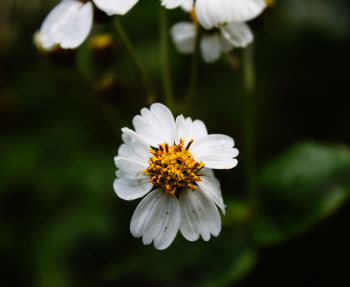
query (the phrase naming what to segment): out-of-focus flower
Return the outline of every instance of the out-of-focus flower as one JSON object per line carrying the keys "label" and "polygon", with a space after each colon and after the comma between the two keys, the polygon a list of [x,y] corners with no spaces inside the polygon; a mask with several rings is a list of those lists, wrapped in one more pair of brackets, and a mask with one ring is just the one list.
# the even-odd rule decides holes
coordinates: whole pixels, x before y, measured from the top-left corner
{"label": "out-of-focus flower", "polygon": [[91,29],[93,21],[93,6],[92,2],[100,9],[109,15],[122,15],[128,12],[139,0],[95,0],[91,1],[69,0],[62,0],[59,4],[52,9],[42,24],[40,31],[40,40],[43,48],[49,50],[57,44],[64,49],[73,49],[79,46],[87,37]]}
{"label": "out-of-focus flower", "polygon": [[172,242],[179,230],[188,241],[196,241],[200,236],[207,242],[212,235],[217,237],[221,229],[221,220],[217,205],[224,214],[225,210],[219,182],[215,177],[212,169],[231,169],[237,165],[238,150],[234,148],[234,142],[231,137],[219,134],[208,135],[206,127],[202,121],[184,117],[180,115],[174,120],[173,115],[167,107],[156,102],[149,109],[143,108],[140,115],[134,116],[133,125],[136,131],[126,128],[122,129],[122,138],[124,143],[120,147],[114,161],[117,167],[117,178],[114,182],[114,190],[119,197],[126,200],[132,200],[144,197],[137,207],[131,219],[130,229],[133,236],[142,238],[143,244],[149,244],[153,242],[155,247],[160,250],[167,248]]}
{"label": "out-of-focus flower", "polygon": [[235,22],[245,22],[253,19],[257,17],[265,8],[266,4],[265,0],[200,0],[195,1],[195,8],[197,17],[199,22],[204,28],[209,29],[215,27],[219,27],[225,24]]}
{"label": "out-of-focus flower", "polygon": [[[209,31],[204,31],[200,43],[200,48],[204,61],[209,63],[218,60],[222,52],[226,53],[230,51],[235,47],[245,48],[253,41],[253,33],[247,24],[243,23],[231,23],[226,25],[225,25],[218,29],[214,28]],[[188,22],[181,22],[174,25],[171,29],[172,38],[178,51],[186,54],[193,53],[195,49],[195,42],[197,30],[195,24]]]}
{"label": "out-of-focus flower", "polygon": [[90,44],[91,49],[96,50],[104,50],[110,48],[113,44],[113,37],[109,34],[99,34],[92,38]]}
{"label": "out-of-focus flower", "polygon": [[89,42],[89,47],[95,59],[99,61],[101,63],[108,64],[112,63],[114,58],[116,55],[115,51],[116,49],[116,45],[115,40],[111,34],[106,33],[104,34],[99,34],[93,37],[92,38]]}
{"label": "out-of-focus flower", "polygon": [[190,13],[193,23],[185,22],[181,22],[174,25],[171,30],[173,40],[178,51],[184,53],[193,53],[195,49],[195,42],[197,31],[196,25],[199,24],[205,28],[200,43],[200,48],[203,58],[207,62],[213,62],[219,59],[221,54],[230,51],[236,47],[241,48],[245,48],[253,41],[254,37],[252,32],[249,27],[245,22],[252,19],[261,13],[266,6],[266,2],[262,0],[219,0],[215,1],[201,0],[197,0],[194,5],[193,0],[181,1],[181,6],[185,11]]}
{"label": "out-of-focus flower", "polygon": [[[162,0],[162,5],[168,8],[175,8],[180,6],[186,10],[190,9],[194,6],[199,23],[206,29],[210,29],[214,27],[219,27],[225,24],[233,22],[245,22],[256,18],[265,8],[267,4],[265,0],[196,0],[194,4],[193,0]],[[268,0],[269,3],[272,0]]]}

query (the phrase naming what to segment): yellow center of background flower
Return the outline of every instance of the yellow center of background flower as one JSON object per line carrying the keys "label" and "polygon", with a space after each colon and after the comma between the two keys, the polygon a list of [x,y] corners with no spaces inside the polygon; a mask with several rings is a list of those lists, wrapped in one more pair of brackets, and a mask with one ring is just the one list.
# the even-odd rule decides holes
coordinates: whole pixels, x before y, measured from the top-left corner
{"label": "yellow center of background flower", "polygon": [[198,17],[197,19],[195,8],[193,7],[190,12],[190,15],[192,20],[195,25],[198,25],[199,24]]}
{"label": "yellow center of background flower", "polygon": [[151,177],[150,181],[155,186],[163,188],[165,192],[174,196],[176,195],[184,189],[189,188],[193,190],[196,188],[196,182],[201,180],[196,173],[205,165],[201,162],[196,162],[189,151],[189,148],[193,141],[192,139],[185,148],[184,145],[184,141],[181,137],[179,144],[169,147],[169,143],[162,143],[158,149],[150,149],[150,151],[153,156],[149,161],[150,165],[144,172]]}

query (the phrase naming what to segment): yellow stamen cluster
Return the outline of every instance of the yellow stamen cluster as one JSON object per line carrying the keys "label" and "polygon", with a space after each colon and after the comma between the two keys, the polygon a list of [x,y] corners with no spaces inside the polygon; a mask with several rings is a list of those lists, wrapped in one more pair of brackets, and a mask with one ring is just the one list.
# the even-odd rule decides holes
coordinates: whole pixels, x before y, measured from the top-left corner
{"label": "yellow stamen cluster", "polygon": [[196,162],[189,151],[189,148],[193,141],[192,139],[185,148],[184,145],[184,140],[180,138],[180,144],[171,146],[167,143],[162,143],[158,149],[150,149],[150,151],[153,156],[149,161],[150,165],[144,172],[151,177],[150,181],[155,186],[163,188],[165,192],[174,196],[176,195],[184,189],[189,188],[193,190],[196,188],[196,182],[201,180],[196,173],[205,165],[201,162]]}

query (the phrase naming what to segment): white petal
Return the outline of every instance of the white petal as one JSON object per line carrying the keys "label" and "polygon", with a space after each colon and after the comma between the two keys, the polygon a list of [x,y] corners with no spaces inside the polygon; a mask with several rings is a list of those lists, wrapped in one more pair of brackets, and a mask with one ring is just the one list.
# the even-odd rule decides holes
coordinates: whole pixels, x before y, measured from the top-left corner
{"label": "white petal", "polygon": [[253,34],[251,30],[247,24],[243,23],[229,23],[229,24],[222,26],[220,30],[221,30],[222,36],[230,43],[235,47],[247,47],[253,40],[254,39]]}
{"label": "white petal", "polygon": [[156,224],[160,227],[154,239],[154,244],[155,248],[161,250],[165,249],[172,243],[176,236],[179,229],[180,224],[181,220],[181,212],[179,203],[177,198],[170,195],[165,194],[162,191],[164,200],[163,203],[162,211],[159,216],[156,220]]}
{"label": "white petal", "polygon": [[243,22],[248,21],[256,17],[263,11],[266,6],[265,0],[201,0],[197,0],[195,6],[196,14],[199,21],[201,25],[207,29],[210,29],[214,27],[218,27],[226,23],[235,22]]}
{"label": "white petal", "polygon": [[144,108],[141,111],[141,115],[135,116],[133,120],[133,124],[137,134],[139,134],[150,146],[156,147],[160,144],[166,142],[172,145],[174,142],[174,125],[175,127],[174,119],[170,110],[165,106],[159,103],[156,103],[151,105],[150,109]]}
{"label": "white petal", "polygon": [[77,0],[63,0],[48,14],[41,27],[40,32],[40,39],[44,48],[50,50],[54,45],[59,44],[62,48],[67,49],[71,48],[72,49],[78,47],[86,38],[90,32],[93,20],[93,8],[91,2],[83,3]]}
{"label": "white petal", "polygon": [[189,53],[193,53],[195,46],[196,32],[196,28],[194,24],[189,22],[182,22],[175,24],[171,29],[171,34],[172,38],[177,50],[182,53],[188,54]]}
{"label": "white petal", "polygon": [[149,228],[149,224],[152,222],[151,218],[155,211],[159,210],[160,206],[159,204],[161,195],[159,189],[154,191],[149,194],[144,198],[142,200],[138,205],[132,217],[130,225],[130,230],[131,234],[135,237],[139,237],[143,236],[146,229]]}
{"label": "white petal", "polygon": [[186,239],[190,241],[194,241],[198,239],[200,234],[204,241],[209,241],[211,234],[217,237],[221,230],[221,220],[220,215],[214,203],[209,199],[205,195],[198,187],[195,191],[190,190],[184,191],[181,194],[179,200],[181,208],[181,221],[180,230],[182,234]]}
{"label": "white petal", "polygon": [[150,148],[144,140],[135,132],[134,131],[127,128],[122,128],[122,138],[124,142],[120,147],[118,151],[118,155],[122,157],[133,159],[140,162],[147,164],[149,159],[151,156],[151,154],[149,150]]}
{"label": "white petal", "polygon": [[214,62],[220,58],[221,51],[221,47],[220,43],[219,36],[218,34],[213,34],[211,35],[204,35],[201,40],[200,45],[201,52],[203,57],[204,61],[208,63]]}
{"label": "white petal", "polygon": [[164,7],[168,9],[172,9],[177,7],[183,5],[183,2],[184,4],[185,0],[161,0],[161,3]]}
{"label": "white petal", "polygon": [[202,168],[198,173],[199,176],[201,180],[197,182],[199,188],[205,193],[207,197],[211,200],[222,210],[223,214],[225,214],[225,208],[221,192],[220,183],[216,178],[212,170],[207,168]]}
{"label": "white petal", "polygon": [[130,230],[133,236],[138,237],[143,237],[142,239],[144,244],[150,244],[153,240],[155,248],[162,250],[168,247],[174,239],[178,231],[181,219],[181,213],[179,204],[177,198],[167,194],[160,189],[159,189],[152,192],[141,201],[137,207],[131,219]]}
{"label": "white petal", "polygon": [[109,15],[114,15],[118,14],[119,15],[123,15],[127,13],[138,1],[139,0],[93,0],[97,7],[102,10]]}
{"label": "white petal", "polygon": [[114,189],[114,190],[119,197],[125,200],[133,200],[142,197],[148,193],[152,188],[153,184],[149,182],[149,178],[146,177],[143,179],[134,180],[136,179],[130,179],[126,177],[121,177],[116,179],[115,180],[113,185]]}
{"label": "white petal", "polygon": [[219,40],[221,52],[226,53],[230,52],[234,47],[231,43],[226,40],[222,35],[220,35]]}
{"label": "white petal", "polygon": [[201,120],[197,120],[193,121],[190,117],[184,118],[183,115],[179,115],[176,119],[175,128],[175,139],[176,143],[179,143],[181,137],[185,142],[186,145],[192,138],[194,141],[198,141],[199,139],[208,135],[207,130],[205,125]]}
{"label": "white petal", "polygon": [[238,155],[238,149],[233,148],[234,142],[232,138],[228,136],[224,135],[216,134],[212,134],[207,136],[200,139],[192,144],[190,148],[190,152],[192,153],[193,157],[197,162],[202,161],[205,165],[205,167],[215,169],[231,169],[237,165],[237,160],[233,158]]}
{"label": "white petal", "polygon": [[182,6],[181,4],[181,8],[187,12],[190,12],[194,5],[194,1],[192,0],[184,0]]}
{"label": "white petal", "polygon": [[137,180],[142,178],[142,179],[147,175],[143,172],[147,167],[147,163],[140,162],[133,159],[118,156],[114,158],[114,159],[116,167],[122,171],[127,176],[130,178],[134,178]]}

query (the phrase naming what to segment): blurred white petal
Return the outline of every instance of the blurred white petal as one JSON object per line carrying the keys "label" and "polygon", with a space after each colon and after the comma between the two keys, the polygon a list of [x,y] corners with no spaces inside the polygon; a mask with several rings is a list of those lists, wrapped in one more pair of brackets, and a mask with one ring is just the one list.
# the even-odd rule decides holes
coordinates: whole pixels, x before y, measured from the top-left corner
{"label": "blurred white petal", "polygon": [[201,52],[204,60],[205,62],[210,63],[215,61],[219,59],[221,54],[221,50],[220,37],[218,34],[214,34],[210,35],[204,35],[201,40],[200,45]]}
{"label": "blurred white petal", "polygon": [[223,24],[234,22],[243,22],[248,21],[256,17],[265,9],[266,5],[265,0],[214,0],[197,0],[195,6],[196,15],[201,25],[207,29],[210,29],[214,27],[218,27]]}
{"label": "blurred white petal", "polygon": [[248,25],[244,23],[230,23],[226,25],[225,25],[220,28],[222,35],[232,46],[237,47],[242,47],[242,48],[246,47],[251,43],[253,42],[254,37],[252,32]]}
{"label": "blurred white petal", "polygon": [[189,22],[182,22],[175,24],[171,29],[171,35],[176,48],[179,52],[187,54],[190,53],[194,53],[196,34],[196,28],[194,24]]}
{"label": "blurred white petal", "polygon": [[139,0],[93,0],[97,7],[109,15],[123,15],[127,13],[138,1]]}
{"label": "blurred white petal", "polygon": [[166,8],[168,9],[172,9],[180,6],[184,4],[183,3],[187,0],[161,0],[161,4]]}
{"label": "blurred white petal", "polygon": [[182,9],[186,11],[186,12],[190,12],[194,5],[194,1],[192,0],[184,0],[182,6],[181,4]]}
{"label": "blurred white petal", "polygon": [[86,38],[90,32],[93,20],[93,8],[91,2],[83,3],[77,0],[62,0],[48,15],[41,26],[40,33],[40,40],[42,43],[43,48],[50,50],[54,45],[58,44],[65,49],[73,49],[79,46]]}

